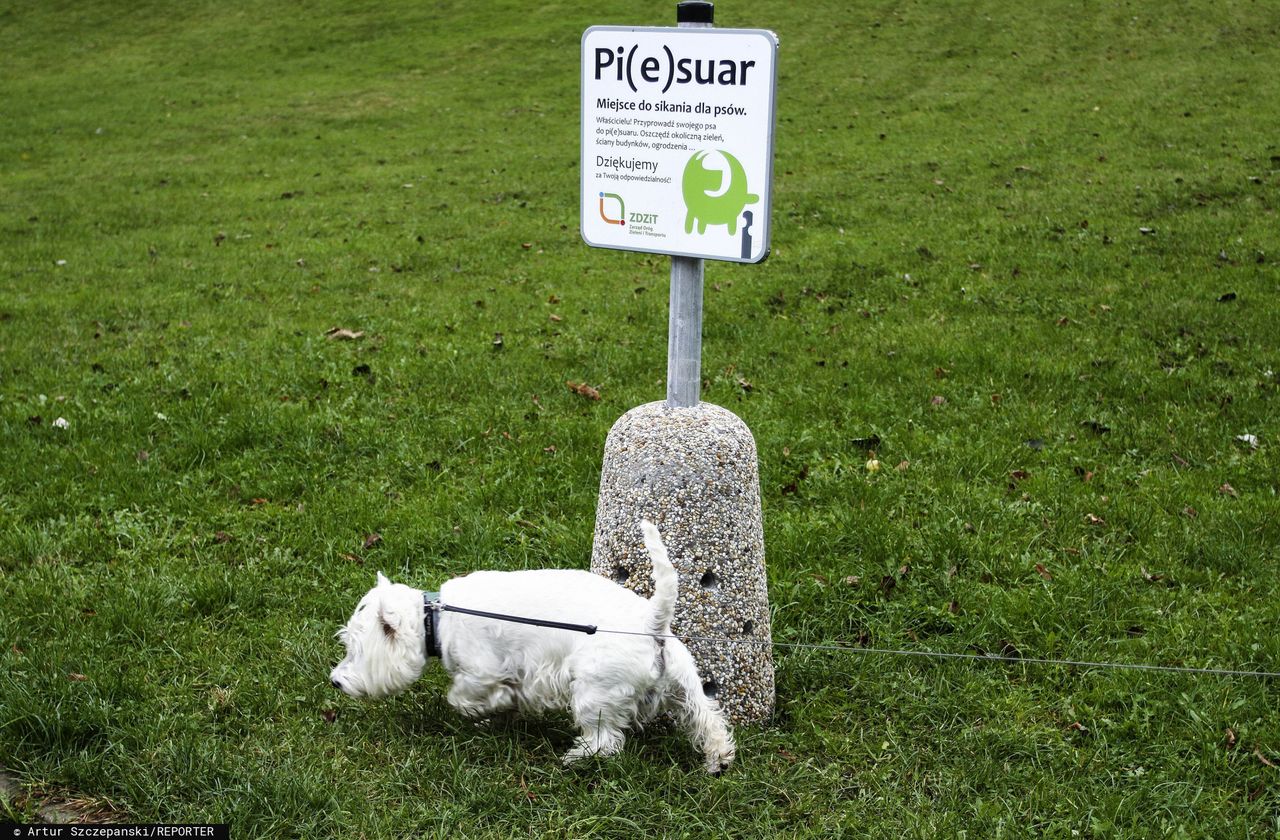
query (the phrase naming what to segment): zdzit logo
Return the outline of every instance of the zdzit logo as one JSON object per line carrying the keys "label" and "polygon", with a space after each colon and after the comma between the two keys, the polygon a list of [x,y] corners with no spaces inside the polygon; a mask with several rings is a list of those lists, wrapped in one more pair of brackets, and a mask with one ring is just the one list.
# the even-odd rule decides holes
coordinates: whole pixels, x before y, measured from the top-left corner
{"label": "zdzit logo", "polygon": [[[616,194],[611,193],[599,192],[599,213],[601,217],[606,223],[620,225],[625,225],[626,214],[625,209],[625,205],[621,196]],[[612,218],[606,210],[606,199],[611,199],[616,202],[617,207],[616,213]]]}

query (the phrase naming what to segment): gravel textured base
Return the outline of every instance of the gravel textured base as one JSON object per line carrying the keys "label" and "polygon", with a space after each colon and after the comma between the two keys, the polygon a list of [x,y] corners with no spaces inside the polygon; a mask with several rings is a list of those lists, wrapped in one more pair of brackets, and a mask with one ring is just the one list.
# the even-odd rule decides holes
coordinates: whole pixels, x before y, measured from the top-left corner
{"label": "gravel textured base", "polygon": [[[716,697],[734,725],[759,722],[773,714],[774,680],[756,446],[749,428],[729,410],[706,403],[678,409],[657,401],[634,408],[616,421],[606,440],[590,570],[614,579],[647,597],[653,593],[650,568],[638,524],[643,517],[657,524],[679,575],[679,594],[673,630],[688,641],[709,695]],[[749,644],[700,641],[697,637],[752,640]]]}

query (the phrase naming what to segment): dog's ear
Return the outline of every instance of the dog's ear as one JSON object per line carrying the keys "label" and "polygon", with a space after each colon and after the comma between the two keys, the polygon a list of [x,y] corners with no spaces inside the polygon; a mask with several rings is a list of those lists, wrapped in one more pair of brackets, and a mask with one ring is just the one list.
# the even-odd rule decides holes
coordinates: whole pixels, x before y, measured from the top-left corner
{"label": "dog's ear", "polygon": [[377,586],[386,586],[390,585],[390,582],[380,570],[377,574]]}
{"label": "dog's ear", "polygon": [[400,628],[401,618],[399,614],[393,610],[388,608],[385,601],[380,601],[378,607],[378,619],[382,630],[387,639],[394,641]]}
{"label": "dog's ear", "polygon": [[392,640],[396,639],[396,634],[399,629],[399,617],[396,613],[387,611],[387,608],[378,606],[378,620],[383,627],[383,635]]}

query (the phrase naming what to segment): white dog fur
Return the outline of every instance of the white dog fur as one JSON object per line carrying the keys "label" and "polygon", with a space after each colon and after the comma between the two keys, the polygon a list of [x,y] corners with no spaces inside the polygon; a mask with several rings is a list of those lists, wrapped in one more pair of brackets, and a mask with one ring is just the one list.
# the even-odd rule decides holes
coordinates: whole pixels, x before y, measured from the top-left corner
{"label": "white dog fur", "polygon": [[[453,677],[447,701],[462,714],[479,720],[510,710],[533,714],[567,708],[581,733],[563,759],[566,765],[590,755],[609,756],[621,751],[627,728],[639,728],[663,712],[670,712],[704,756],[706,770],[716,774],[729,766],[736,753],[731,729],[715,703],[706,697],[693,659],[685,645],[670,635],[679,581],[656,528],[645,520],[640,526],[652,564],[655,594],[648,600],[599,575],[580,570],[480,571],[444,582],[439,598],[443,604],[511,615],[598,626],[602,630],[619,630],[638,635],[580,632],[514,623],[445,611],[439,614],[438,629],[443,667]],[[426,664],[423,591],[390,582],[379,572],[376,586],[362,598],[348,624],[337,633],[348,653],[330,674],[331,683],[351,697],[383,697],[401,692],[420,676]]]}

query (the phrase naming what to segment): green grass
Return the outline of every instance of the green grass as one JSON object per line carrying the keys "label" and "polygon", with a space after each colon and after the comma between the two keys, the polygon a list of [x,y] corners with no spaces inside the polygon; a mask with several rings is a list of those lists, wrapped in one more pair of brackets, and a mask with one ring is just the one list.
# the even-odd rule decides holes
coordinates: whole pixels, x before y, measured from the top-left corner
{"label": "green grass", "polygon": [[[425,588],[471,568],[587,565],[604,434],[626,409],[664,395],[667,259],[588,249],[577,236],[578,41],[592,23],[669,24],[672,4],[297,3],[11,3],[0,14],[0,762],[27,794],[0,807],[3,818],[31,819],[39,802],[78,800],[129,820],[232,822],[236,836],[695,837],[1262,837],[1280,832],[1280,727],[1272,681],[943,662],[779,649],[777,717],[740,735],[739,764],[721,779],[705,778],[683,740],[662,732],[633,739],[619,760],[565,773],[556,761],[571,735],[563,719],[478,732],[445,707],[439,669],[402,698],[364,706],[338,698],[326,682],[337,626],[378,569]],[[758,441],[775,639],[955,652],[1016,650],[1027,656],[1276,670],[1280,664],[1280,426],[1280,271],[1280,12],[1265,2],[720,3],[718,25],[775,29],[780,40],[773,255],[763,266],[708,265],[703,397],[741,415]],[[870,474],[861,440],[875,434],[883,470]],[[598,404],[568,391],[567,379],[599,387]],[[332,326],[364,331],[358,342],[327,341]]]}

